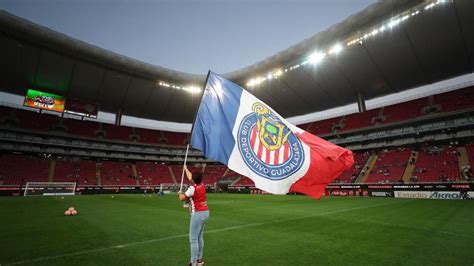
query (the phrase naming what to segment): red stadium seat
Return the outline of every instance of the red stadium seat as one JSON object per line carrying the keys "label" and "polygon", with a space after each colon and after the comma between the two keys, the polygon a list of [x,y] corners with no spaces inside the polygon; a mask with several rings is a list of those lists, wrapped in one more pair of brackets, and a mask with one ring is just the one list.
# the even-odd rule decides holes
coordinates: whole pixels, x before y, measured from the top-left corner
{"label": "red stadium seat", "polygon": [[99,185],[96,177],[96,161],[80,160],[73,160],[65,159],[63,160],[56,160],[56,163],[54,179],[55,182],[77,182],[77,186],[84,185],[82,186]]}
{"label": "red stadium seat", "polygon": [[132,164],[125,162],[111,162],[105,161],[101,163],[101,175],[102,185],[121,185],[136,186],[136,180],[133,175]]}
{"label": "red stadium seat", "polygon": [[5,185],[16,185],[25,184],[28,182],[44,182],[48,181],[49,169],[50,160],[36,156],[22,155],[0,155],[0,184]]}
{"label": "red stadium seat", "polygon": [[378,159],[374,167],[365,182],[368,183],[392,183],[400,181],[402,177],[411,154],[411,150],[406,148],[398,148],[400,149],[387,150],[380,152]]}
{"label": "red stadium seat", "polygon": [[175,183],[171,176],[168,169],[168,165],[159,163],[147,162],[138,162],[135,164],[140,181],[140,185],[147,185],[154,186],[162,184],[170,184]]}
{"label": "red stadium seat", "polygon": [[366,153],[354,153],[354,163],[351,167],[351,168],[345,171],[338,177],[332,182],[335,183],[353,183],[363,168],[368,159],[370,155],[368,152],[364,152]]}
{"label": "red stadium seat", "polygon": [[453,147],[437,147],[436,149],[434,148],[427,149],[418,153],[415,172],[413,174],[416,178],[416,182],[437,182],[454,181],[458,180],[460,176],[458,158],[456,149]]}

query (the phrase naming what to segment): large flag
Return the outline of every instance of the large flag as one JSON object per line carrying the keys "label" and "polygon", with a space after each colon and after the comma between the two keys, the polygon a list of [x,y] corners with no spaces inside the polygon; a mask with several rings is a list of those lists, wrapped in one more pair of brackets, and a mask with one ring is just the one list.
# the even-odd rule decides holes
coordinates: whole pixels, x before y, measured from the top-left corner
{"label": "large flag", "polygon": [[202,98],[193,127],[191,139],[191,146],[202,151],[205,157],[225,164],[232,170],[253,180],[257,188],[275,194],[285,194],[289,192],[300,192],[318,199],[324,194],[325,186],[353,164],[353,156],[351,151],[330,143],[295,126],[285,120],[269,106],[236,84],[214,73],[209,72]]}

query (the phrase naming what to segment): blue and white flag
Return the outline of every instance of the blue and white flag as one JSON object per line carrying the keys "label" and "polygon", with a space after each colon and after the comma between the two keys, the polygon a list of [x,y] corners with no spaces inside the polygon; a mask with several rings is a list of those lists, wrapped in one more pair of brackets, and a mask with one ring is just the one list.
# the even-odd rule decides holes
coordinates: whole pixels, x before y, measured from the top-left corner
{"label": "blue and white flag", "polygon": [[328,142],[293,125],[284,119],[270,107],[236,84],[210,71],[196,117],[191,138],[191,146],[202,151],[205,157],[225,164],[232,170],[253,180],[257,188],[275,194],[285,194],[289,192],[300,192],[319,199],[324,192],[325,186],[353,164],[352,152]]}

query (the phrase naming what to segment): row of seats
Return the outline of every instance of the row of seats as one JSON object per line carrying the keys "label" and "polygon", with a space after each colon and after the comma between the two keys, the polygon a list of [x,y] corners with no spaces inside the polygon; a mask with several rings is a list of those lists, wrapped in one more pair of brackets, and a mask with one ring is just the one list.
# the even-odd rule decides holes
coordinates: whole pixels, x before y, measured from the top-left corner
{"label": "row of seats", "polygon": [[400,181],[405,170],[409,159],[411,154],[411,149],[401,148],[400,149],[386,150],[381,151],[374,167],[365,182],[368,183],[381,183],[379,182],[392,183],[398,182]]}
{"label": "row of seats", "polygon": [[135,164],[139,178],[141,184],[146,185],[162,184],[175,183],[171,176],[168,167],[168,165],[155,162],[137,162]]}
{"label": "row of seats", "polygon": [[421,182],[437,182],[454,181],[459,180],[460,174],[459,170],[458,155],[456,149],[453,147],[445,147],[438,149],[427,149],[418,153],[418,157],[417,159],[415,173],[413,173],[414,181]]}
{"label": "row of seats", "polygon": [[71,118],[62,118],[56,115],[27,110],[10,108],[11,107],[0,106],[0,125],[6,125],[39,131],[49,132],[64,133],[75,136],[90,138],[100,138],[117,141],[136,142],[150,144],[161,144],[177,146],[182,146],[187,144],[188,134],[184,133],[170,132],[124,126],[117,126],[110,124],[91,121],[86,120],[84,121]]}
{"label": "row of seats", "polygon": [[[418,152],[417,160],[410,161],[412,150],[407,148],[389,149],[383,150],[378,153],[378,158],[375,164],[364,183],[395,183],[402,182],[402,178],[407,167],[407,164],[415,164],[415,168],[411,177],[411,182],[443,182],[462,181],[459,169],[458,157],[459,155],[455,147],[441,146],[435,152],[430,147]],[[356,153],[353,154],[355,162],[352,167],[344,172],[332,182],[334,183],[354,183],[357,178],[365,166],[370,156],[370,152]],[[471,165],[474,163],[474,144],[466,145]],[[233,185],[253,185],[253,181],[246,177],[242,177]]]}
{"label": "row of seats", "polygon": [[367,152],[362,152],[364,153],[354,153],[354,163],[351,167],[351,168],[345,171],[338,177],[334,180],[334,183],[354,183],[357,178],[359,174],[365,165],[371,153]]}
{"label": "row of seats", "polygon": [[[98,176],[100,176],[103,185],[122,185],[126,186],[145,185],[156,185],[164,183],[175,183],[171,171],[177,180],[180,180],[182,173],[182,165],[170,165],[153,162],[138,162],[134,164],[127,162],[95,161],[75,159],[56,159],[54,169],[51,164],[52,159],[35,156],[5,154],[0,156],[0,185],[17,185],[32,181],[39,182],[45,182],[52,179],[49,176],[50,171],[54,171],[53,181],[62,182],[76,182],[80,185],[99,185]],[[370,183],[391,183],[400,181],[408,163],[415,163],[415,169],[412,175],[412,182],[443,182],[460,180],[460,176],[457,150],[453,147],[432,147],[424,148],[419,153],[416,161],[408,162],[412,151],[407,148],[401,148],[389,150],[384,150],[378,153],[378,159],[365,182]],[[187,167],[193,172],[202,172],[205,184],[213,184],[224,178],[232,181],[237,180],[234,185],[253,185],[252,180],[227,169],[224,165],[191,165]],[[364,167],[370,155],[370,152],[354,153],[355,161],[353,166],[335,179],[334,183],[353,183]],[[474,164],[474,145],[469,143],[466,147],[470,162]],[[133,169],[135,165],[135,174]]]}
{"label": "row of seats", "polygon": [[60,160],[59,158],[56,162],[54,177],[55,182],[76,182],[80,185],[98,185],[97,172],[98,171],[96,163],[97,162],[85,160],[70,160],[66,159]]}
{"label": "row of seats", "polygon": [[471,143],[467,145],[466,144],[466,148],[468,155],[468,157],[471,163],[471,165],[474,164],[474,142],[472,143]]}
{"label": "row of seats", "polygon": [[[102,138],[119,141],[137,142],[151,144],[162,144],[178,146],[182,146],[186,144],[189,138],[189,134],[123,126],[119,126],[91,121],[85,121],[69,118],[64,118],[54,115],[0,106],[0,124],[6,124],[28,129],[50,132],[55,131],[88,138]],[[460,110],[474,107],[474,86],[462,89],[376,109],[365,112],[348,115],[300,125],[300,127],[314,134],[318,135],[363,128],[375,125],[392,123],[411,119],[435,112],[446,112]]]}
{"label": "row of seats", "polygon": [[351,114],[346,116],[333,118],[314,122],[300,125],[301,128],[317,135],[348,131],[378,125],[404,121],[430,114],[444,112],[448,112],[468,109],[474,107],[474,86],[465,88],[432,96],[392,105],[371,110],[361,113]]}
{"label": "row of seats", "polygon": [[[121,162],[105,161],[99,162],[74,158],[59,158],[54,160],[37,156],[5,154],[0,156],[0,185],[19,185],[28,182],[47,182],[50,180],[57,182],[76,182],[81,186],[88,186],[99,185],[99,176],[103,185],[116,185],[125,186],[148,185],[171,184],[175,182],[171,174],[171,170],[179,183],[182,171],[182,165],[170,165],[162,163],[152,162],[137,162],[133,164],[129,162]],[[222,178],[227,168],[226,166],[220,165],[194,166],[189,164],[188,168],[193,172],[199,172],[203,174],[203,180],[205,184],[214,184]],[[50,177],[50,171],[53,171],[53,177]]]}
{"label": "row of seats", "polygon": [[106,162],[99,163],[100,173],[103,185],[120,185],[133,186],[137,185],[137,181],[132,169],[132,164],[125,162],[110,162],[104,161]]}
{"label": "row of seats", "polygon": [[21,183],[32,182],[47,182],[49,174],[49,160],[47,159],[34,156],[10,155],[0,155],[0,185],[17,185]]}

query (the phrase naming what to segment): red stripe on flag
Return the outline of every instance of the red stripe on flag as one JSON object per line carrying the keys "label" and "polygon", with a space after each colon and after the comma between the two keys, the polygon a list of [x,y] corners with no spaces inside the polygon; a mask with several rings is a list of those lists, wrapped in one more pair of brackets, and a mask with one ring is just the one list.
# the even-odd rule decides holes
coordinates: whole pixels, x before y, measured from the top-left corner
{"label": "red stripe on flag", "polygon": [[261,161],[262,158],[262,149],[264,148],[262,144],[263,143],[259,143],[259,147],[257,155],[258,159],[259,157]]}
{"label": "red stripe on flag", "polygon": [[345,170],[349,169],[354,162],[354,159],[351,151],[335,145],[307,132],[301,133],[296,133],[296,136],[309,147],[310,155],[310,162],[309,169],[303,177],[299,179],[290,187],[289,192],[298,192],[306,194],[314,198],[319,199],[324,193],[326,185],[341,174]]}
{"label": "red stripe on flag", "polygon": [[268,166],[270,163],[270,155],[271,151],[267,149],[266,152],[265,164],[266,163]]}
{"label": "red stripe on flag", "polygon": [[289,157],[289,147],[288,142],[286,142],[284,148],[284,158],[283,156],[284,161],[287,161]]}
{"label": "red stripe on flag", "polygon": [[276,151],[275,149],[274,164],[274,165],[278,165],[279,163],[279,149],[277,149]]}
{"label": "red stripe on flag", "polygon": [[255,144],[256,132],[256,127],[255,125],[252,129],[250,141],[251,149],[253,149]]}

